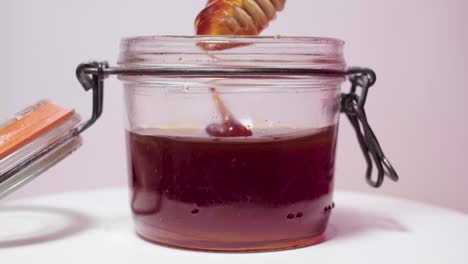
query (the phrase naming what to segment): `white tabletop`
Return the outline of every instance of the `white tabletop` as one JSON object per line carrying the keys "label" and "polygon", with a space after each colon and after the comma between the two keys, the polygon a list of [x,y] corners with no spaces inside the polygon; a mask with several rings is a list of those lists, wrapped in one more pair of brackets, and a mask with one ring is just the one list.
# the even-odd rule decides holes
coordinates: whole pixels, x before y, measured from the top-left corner
{"label": "white tabletop", "polygon": [[175,249],[159,246],[145,241],[136,236],[134,232],[128,204],[128,192],[124,189],[108,189],[102,190],[59,194],[37,198],[2,203],[0,207],[0,263],[129,263],[187,263],[191,264],[270,263],[380,263],[468,263],[468,216],[457,212],[403,200],[380,197],[348,192],[337,191],[334,199],[337,205],[326,233],[326,242],[306,248],[264,253],[230,254],[201,252]]}

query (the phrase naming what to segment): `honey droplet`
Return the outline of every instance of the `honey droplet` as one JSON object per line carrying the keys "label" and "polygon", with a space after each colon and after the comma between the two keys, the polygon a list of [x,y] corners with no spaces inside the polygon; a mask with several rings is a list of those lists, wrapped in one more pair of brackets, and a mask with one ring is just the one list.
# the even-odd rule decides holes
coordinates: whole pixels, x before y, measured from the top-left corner
{"label": "honey droplet", "polygon": [[210,88],[213,98],[215,104],[221,117],[222,121],[221,123],[213,123],[208,125],[205,129],[208,135],[216,137],[245,137],[252,136],[252,131],[237,120],[233,115],[228,109],[222,100],[219,94],[215,88]]}

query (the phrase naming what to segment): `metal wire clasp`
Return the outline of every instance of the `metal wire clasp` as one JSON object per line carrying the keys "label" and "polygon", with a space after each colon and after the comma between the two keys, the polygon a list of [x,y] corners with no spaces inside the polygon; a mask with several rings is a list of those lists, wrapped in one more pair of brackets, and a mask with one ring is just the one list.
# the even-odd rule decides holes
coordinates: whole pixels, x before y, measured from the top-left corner
{"label": "metal wire clasp", "polygon": [[[104,93],[103,89],[104,85],[104,79],[108,76],[104,71],[109,67],[107,62],[96,62],[82,63],[77,67],[76,72],[76,76],[80,83],[86,91],[92,90],[93,94],[92,114],[89,120],[83,123],[77,128],[76,133],[81,134],[85,130],[95,123],[102,113],[103,107],[103,99]],[[94,73],[88,73],[87,70],[95,70]]]}
{"label": "metal wire clasp", "polygon": [[[351,83],[351,88],[349,93],[343,93],[341,97],[341,112],[345,113],[355,130],[359,143],[367,164],[366,178],[368,183],[374,187],[380,187],[383,182],[384,175],[389,176],[392,180],[397,181],[398,176],[394,168],[384,154],[377,139],[368,122],[365,112],[364,107],[367,97],[368,90],[376,82],[376,75],[372,70],[365,68],[350,68],[346,71],[322,69],[292,69],[270,68],[228,68],[224,69],[214,68],[170,68],[164,67],[142,68],[129,68],[109,67],[107,62],[90,62],[81,64],[77,67],[76,74],[78,79],[85,90],[93,90],[93,109],[91,118],[79,126],[76,131],[77,135],[81,133],[92,125],[101,115],[103,108],[103,91],[104,79],[110,74],[131,75],[174,76],[217,76],[238,75],[243,76],[260,75],[269,76],[292,75],[332,77],[348,77]],[[372,174],[374,163],[377,169],[377,178],[373,179]],[[359,87],[361,92],[357,94]]]}
{"label": "metal wire clasp", "polygon": [[[368,122],[364,108],[369,88],[376,82],[376,75],[372,70],[364,68],[350,68],[348,71],[348,77],[351,83],[351,88],[349,93],[343,93],[341,97],[341,112],[345,113],[347,116],[356,133],[360,146],[367,164],[366,179],[369,185],[377,188],[381,186],[383,182],[384,175],[389,176],[392,180],[397,181],[398,177],[397,173],[394,168],[384,154],[376,137]],[[374,180],[372,176],[373,164],[375,164],[377,171],[377,176]],[[361,93],[357,95],[357,88],[361,87]]]}

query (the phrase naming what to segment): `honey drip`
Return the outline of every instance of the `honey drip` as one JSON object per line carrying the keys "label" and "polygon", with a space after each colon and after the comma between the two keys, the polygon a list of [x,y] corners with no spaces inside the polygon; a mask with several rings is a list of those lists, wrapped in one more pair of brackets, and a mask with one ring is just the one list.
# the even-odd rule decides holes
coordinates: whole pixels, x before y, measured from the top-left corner
{"label": "honey drip", "polygon": [[222,119],[222,123],[213,123],[209,125],[205,129],[208,135],[216,137],[245,137],[252,136],[252,132],[250,128],[246,127],[238,121],[228,109],[222,100],[215,88],[210,88],[214,102]]}
{"label": "honey drip", "polygon": [[[263,29],[267,27],[269,22],[275,18],[277,12],[283,10],[286,0],[208,0],[207,6],[198,15],[195,21],[196,35],[258,35]],[[205,129],[210,136],[219,137],[247,137],[252,135],[251,129],[242,125],[231,113],[225,105],[215,88],[210,89],[214,102],[222,119],[222,123],[213,123],[208,125]],[[246,45],[241,43],[209,43],[201,42],[197,45],[206,50],[221,50]]]}

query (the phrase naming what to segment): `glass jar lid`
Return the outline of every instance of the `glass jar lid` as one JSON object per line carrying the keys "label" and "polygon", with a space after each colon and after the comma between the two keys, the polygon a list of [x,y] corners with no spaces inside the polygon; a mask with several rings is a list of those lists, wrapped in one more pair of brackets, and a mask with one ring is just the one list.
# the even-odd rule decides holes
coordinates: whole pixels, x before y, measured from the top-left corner
{"label": "glass jar lid", "polygon": [[78,148],[81,144],[81,137],[74,133],[75,129],[81,121],[80,116],[71,109],[66,109],[45,100],[37,103],[15,114],[0,124],[0,199],[4,197],[28,182],[60,161]]}

